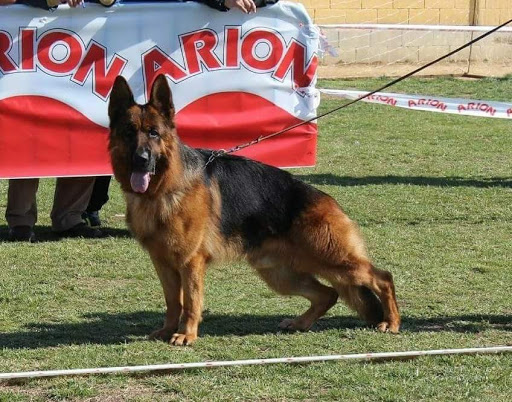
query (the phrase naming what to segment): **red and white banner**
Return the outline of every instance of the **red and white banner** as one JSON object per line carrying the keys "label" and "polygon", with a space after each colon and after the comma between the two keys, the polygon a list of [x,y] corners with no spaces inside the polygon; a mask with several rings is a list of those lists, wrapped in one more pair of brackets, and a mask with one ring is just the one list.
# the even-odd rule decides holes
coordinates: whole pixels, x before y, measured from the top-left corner
{"label": "red and white banner", "polygon": [[[108,126],[107,105],[113,81],[120,74],[127,78],[138,103],[145,103],[153,80],[158,74],[165,73],[172,88],[177,114],[178,133],[185,143],[195,147],[228,148],[277,131],[315,116],[319,97],[315,89],[317,60],[318,32],[301,4],[282,2],[259,10],[256,14],[246,15],[236,10],[222,13],[197,3],[142,3],[118,4],[109,8],[89,3],[85,9],[60,6],[55,13],[19,5],[2,7],[0,18],[0,178],[20,177],[71,176],[111,174],[107,152]],[[317,125],[309,123],[243,151],[245,155],[278,166],[310,166],[315,164]]]}
{"label": "red and white banner", "polygon": [[[512,103],[492,101],[474,100],[459,98],[450,98],[431,96],[388,93],[379,92],[362,100],[369,103],[375,103],[416,110],[446,113],[482,117],[487,117],[512,119]],[[368,92],[363,91],[326,89],[319,89],[320,92],[329,95],[352,100],[360,97]]]}

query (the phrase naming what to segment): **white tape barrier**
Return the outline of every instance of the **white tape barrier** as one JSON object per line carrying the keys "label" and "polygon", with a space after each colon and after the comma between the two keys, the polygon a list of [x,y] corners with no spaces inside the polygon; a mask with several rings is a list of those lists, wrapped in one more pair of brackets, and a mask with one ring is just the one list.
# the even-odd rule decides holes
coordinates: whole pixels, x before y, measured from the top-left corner
{"label": "white tape barrier", "polygon": [[[492,101],[475,100],[460,98],[449,98],[432,96],[389,93],[379,92],[362,100],[369,103],[374,103],[387,105],[414,110],[437,112],[464,115],[482,117],[486,117],[512,119],[512,103]],[[356,99],[367,92],[362,91],[327,89],[319,89],[320,92],[327,95],[348,99]]]}
{"label": "white tape barrier", "polygon": [[23,372],[13,373],[0,373],[0,380],[7,380],[78,375],[103,374],[135,373],[160,371],[181,370],[199,368],[208,368],[232,366],[264,365],[268,364],[287,363],[301,363],[342,360],[361,361],[384,360],[397,360],[414,358],[424,356],[457,355],[494,354],[512,352],[512,346],[498,346],[492,347],[415,351],[397,352],[370,353],[339,355],[315,356],[262,359],[241,360],[231,361],[216,361],[189,363],[166,364],[138,366],[112,367],[60,370]]}

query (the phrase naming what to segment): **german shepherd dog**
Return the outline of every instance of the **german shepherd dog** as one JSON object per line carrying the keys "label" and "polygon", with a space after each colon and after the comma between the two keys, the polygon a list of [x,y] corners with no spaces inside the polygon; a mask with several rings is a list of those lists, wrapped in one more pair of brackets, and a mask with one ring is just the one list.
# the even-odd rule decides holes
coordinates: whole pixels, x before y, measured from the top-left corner
{"label": "german shepherd dog", "polygon": [[[190,148],[179,141],[174,118],[175,112],[170,89],[165,76],[159,75],[153,83],[149,103],[142,105],[137,104],[125,79],[121,75],[116,78],[110,98],[108,110],[110,121],[109,150],[114,173],[123,191],[127,204],[126,222],[129,228],[142,247],[148,252],[157,272],[163,288],[167,309],[163,328],[151,333],[150,338],[164,339],[174,345],[189,345],[196,340],[203,307],[204,279],[207,265],[222,258],[245,257],[269,287],[281,294],[303,296],[311,302],[310,308],[300,316],[281,322],[280,329],[306,331],[334,305],[339,297],[365,321],[382,331],[399,332],[400,320],[392,277],[389,272],[377,269],[370,262],[356,224],[351,221],[332,197],[300,181],[287,172],[243,157],[222,155],[207,163],[213,151]],[[330,286],[321,283],[318,278],[324,279]]]}

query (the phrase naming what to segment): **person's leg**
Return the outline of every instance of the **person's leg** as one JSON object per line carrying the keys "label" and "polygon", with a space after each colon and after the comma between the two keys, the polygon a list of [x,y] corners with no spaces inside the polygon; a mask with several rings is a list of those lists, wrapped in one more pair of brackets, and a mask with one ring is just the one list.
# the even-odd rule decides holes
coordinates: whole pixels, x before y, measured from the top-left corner
{"label": "person's leg", "polygon": [[97,227],[101,226],[101,222],[99,212],[103,205],[107,203],[109,199],[108,192],[111,179],[111,176],[98,176],[96,178],[90,200],[85,213],[82,216],[82,218],[88,221],[91,227]]}
{"label": "person's leg", "polygon": [[5,215],[9,229],[9,239],[16,241],[34,241],[35,237],[32,229],[37,221],[37,210],[36,195],[39,183],[39,179],[36,178],[32,179],[9,179],[7,205]]}
{"label": "person's leg", "polygon": [[100,237],[102,232],[88,227],[83,223],[82,214],[86,209],[90,199],[94,184],[95,177],[74,177],[72,178],[58,178],[56,185],[53,208],[51,213],[52,227],[53,230],[63,236]]}
{"label": "person's leg", "polygon": [[86,210],[88,212],[99,211],[103,205],[107,203],[109,199],[108,192],[111,179],[111,176],[99,176],[95,178],[94,186],[92,192],[91,197]]}

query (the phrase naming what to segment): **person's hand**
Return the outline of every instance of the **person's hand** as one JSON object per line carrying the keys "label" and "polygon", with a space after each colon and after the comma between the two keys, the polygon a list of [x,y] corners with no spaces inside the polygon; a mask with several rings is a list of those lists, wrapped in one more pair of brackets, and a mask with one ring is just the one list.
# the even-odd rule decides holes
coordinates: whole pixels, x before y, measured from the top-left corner
{"label": "person's hand", "polygon": [[13,4],[15,4],[17,0],[0,0],[0,6],[8,5]]}
{"label": "person's hand", "polygon": [[243,12],[248,14],[251,13],[255,13],[256,11],[256,6],[253,0],[225,0],[225,4],[224,2],[225,7],[229,9],[233,8],[237,8],[241,10]]}

